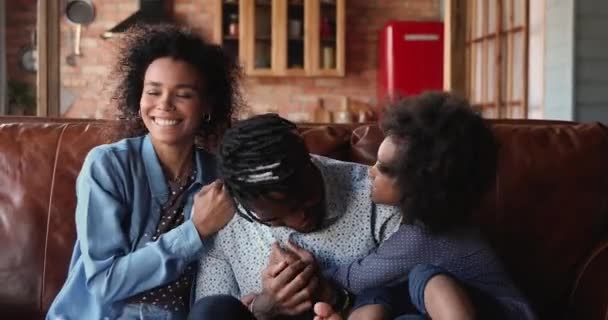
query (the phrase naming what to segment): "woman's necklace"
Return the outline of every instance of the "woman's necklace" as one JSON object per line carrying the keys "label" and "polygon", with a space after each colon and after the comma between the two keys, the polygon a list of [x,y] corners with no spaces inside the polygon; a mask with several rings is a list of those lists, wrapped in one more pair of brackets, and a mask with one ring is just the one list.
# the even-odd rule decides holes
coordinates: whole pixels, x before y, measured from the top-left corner
{"label": "woman's necklace", "polygon": [[183,172],[182,173],[176,177],[170,180],[171,183],[177,185],[181,186],[185,184],[188,180],[190,180],[192,175],[193,175],[192,165],[188,165],[186,169],[181,171]]}
{"label": "woman's necklace", "polygon": [[[168,181],[171,185],[182,186],[187,183],[190,179],[192,179],[194,175],[194,159],[191,159],[191,161],[188,161],[182,169],[181,169],[179,174],[175,177],[167,179]],[[170,177],[169,173],[170,171],[166,168],[165,167],[165,171]]]}

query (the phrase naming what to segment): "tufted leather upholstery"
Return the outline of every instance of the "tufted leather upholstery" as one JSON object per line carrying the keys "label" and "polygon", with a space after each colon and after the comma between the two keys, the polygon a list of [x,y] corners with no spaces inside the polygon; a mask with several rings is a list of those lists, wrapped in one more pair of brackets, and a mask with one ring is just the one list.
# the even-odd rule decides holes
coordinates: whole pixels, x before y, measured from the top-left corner
{"label": "tufted leather upholstery", "polygon": [[[566,122],[532,121],[493,121],[492,126],[501,144],[500,167],[494,187],[475,216],[487,236],[505,262],[515,281],[530,298],[540,315],[547,319],[608,319],[608,133],[600,124],[577,124]],[[0,117],[0,315],[7,319],[37,319],[42,318],[65,279],[74,241],[75,180],[85,155],[93,146],[107,141],[103,132],[114,123],[102,121]],[[375,153],[383,135],[374,125],[358,126],[300,127],[311,152],[369,164],[375,162]]]}

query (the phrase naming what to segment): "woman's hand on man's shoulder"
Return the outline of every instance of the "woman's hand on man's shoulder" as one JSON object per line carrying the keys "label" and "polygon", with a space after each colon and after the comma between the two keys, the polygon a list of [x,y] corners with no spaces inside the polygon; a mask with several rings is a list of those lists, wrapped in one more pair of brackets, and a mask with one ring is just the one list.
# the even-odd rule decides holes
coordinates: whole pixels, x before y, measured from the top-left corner
{"label": "woman's hand on man's shoulder", "polygon": [[206,238],[216,233],[220,230],[231,220],[235,213],[235,208],[228,192],[221,181],[217,180],[205,186],[194,196],[194,200],[191,217],[196,228],[201,238]]}

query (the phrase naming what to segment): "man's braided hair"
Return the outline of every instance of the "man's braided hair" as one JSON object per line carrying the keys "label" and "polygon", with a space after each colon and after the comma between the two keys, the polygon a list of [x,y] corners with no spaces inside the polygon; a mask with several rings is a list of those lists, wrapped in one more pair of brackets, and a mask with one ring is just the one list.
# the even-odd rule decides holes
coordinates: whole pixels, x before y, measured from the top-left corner
{"label": "man's braided hair", "polygon": [[223,180],[225,186],[236,202],[237,212],[246,219],[260,221],[244,205],[262,197],[271,197],[270,193],[277,192],[289,195],[294,195],[305,190],[299,190],[299,185],[301,169],[310,162],[310,156],[302,138],[297,131],[295,124],[274,114],[265,114],[235,123],[233,127],[226,131],[220,150],[219,173]]}

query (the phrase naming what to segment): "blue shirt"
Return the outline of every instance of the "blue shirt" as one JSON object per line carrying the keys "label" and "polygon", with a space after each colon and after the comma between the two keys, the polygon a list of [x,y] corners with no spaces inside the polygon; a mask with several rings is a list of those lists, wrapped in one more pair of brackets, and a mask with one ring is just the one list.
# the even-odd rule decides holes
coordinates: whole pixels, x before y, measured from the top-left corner
{"label": "blue shirt", "polygon": [[354,293],[359,293],[363,290],[394,285],[406,281],[412,268],[419,264],[430,264],[442,267],[465,284],[478,289],[496,299],[498,303],[502,305],[507,319],[535,319],[535,315],[529,304],[511,280],[498,257],[490,246],[485,241],[478,229],[471,227],[459,227],[446,234],[437,235],[429,232],[419,225],[412,225],[402,224],[398,231],[393,234],[375,250],[367,256],[350,263],[327,270],[326,274],[342,286],[347,288]]}
{"label": "blue shirt", "polygon": [[194,194],[204,185],[215,179],[215,159],[211,154],[195,148],[196,175],[195,181],[188,189],[184,208],[185,223],[163,234],[156,240],[151,240],[160,217],[161,207],[168,199],[168,187],[159,161],[148,135],[96,147],[90,151],[85,160],[76,184],[77,203],[76,210],[76,227],[77,237],[70,264],[66,282],[49,309],[46,319],[115,319],[122,314],[126,306],[123,299],[172,281],[179,277],[190,263],[197,260],[203,252],[203,244],[190,216]]}

